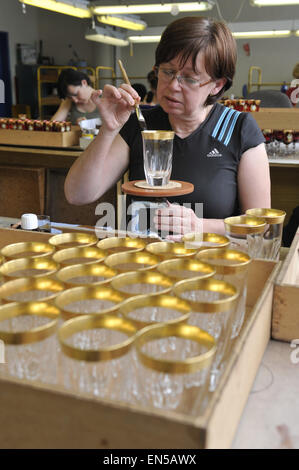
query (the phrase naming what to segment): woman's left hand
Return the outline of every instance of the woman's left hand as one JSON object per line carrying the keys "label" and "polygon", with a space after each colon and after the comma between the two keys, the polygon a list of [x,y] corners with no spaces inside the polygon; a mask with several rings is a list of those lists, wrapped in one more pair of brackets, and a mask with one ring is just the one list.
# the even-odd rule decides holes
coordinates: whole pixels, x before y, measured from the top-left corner
{"label": "woman's left hand", "polygon": [[180,240],[183,235],[190,232],[202,232],[203,224],[203,219],[198,218],[192,209],[176,204],[171,204],[167,200],[168,206],[164,208],[158,209],[155,214],[154,221],[156,228],[164,232],[167,232],[172,235],[167,236],[168,239],[176,241]]}

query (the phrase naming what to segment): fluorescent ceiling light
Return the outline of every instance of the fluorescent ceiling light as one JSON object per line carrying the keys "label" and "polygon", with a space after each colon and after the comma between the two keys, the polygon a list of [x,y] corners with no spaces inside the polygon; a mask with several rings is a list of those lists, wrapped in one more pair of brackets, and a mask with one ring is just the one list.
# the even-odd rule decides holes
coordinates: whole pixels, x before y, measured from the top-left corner
{"label": "fluorescent ceiling light", "polygon": [[123,28],[134,30],[143,30],[146,28],[147,24],[138,17],[133,15],[102,15],[97,17],[98,21],[102,23]]}
{"label": "fluorescent ceiling light", "polygon": [[118,46],[128,46],[129,42],[124,35],[118,32],[107,28],[96,26],[88,29],[85,35],[85,39],[103,43]]}
{"label": "fluorescent ceiling light", "polygon": [[251,0],[251,5],[256,6],[262,7],[263,6],[282,6],[293,5],[297,5],[299,4],[299,0]]}
{"label": "fluorescent ceiling light", "polygon": [[237,39],[248,38],[248,39],[253,38],[267,38],[282,37],[286,37],[291,36],[292,32],[289,30],[270,30],[268,31],[257,31],[237,32],[232,32],[233,36]]}
{"label": "fluorescent ceiling light", "polygon": [[81,18],[91,18],[91,13],[88,7],[88,2],[83,0],[73,0],[62,2],[64,1],[48,0],[18,0],[24,4],[41,8]]}
{"label": "fluorescent ceiling light", "polygon": [[175,6],[179,8],[179,12],[199,11],[203,11],[212,9],[215,4],[211,1],[198,1],[200,2],[182,3],[165,3],[130,5],[120,5],[106,6],[96,5],[90,6],[95,14],[120,14],[161,13],[170,13]]}
{"label": "fluorescent ceiling light", "polygon": [[161,35],[140,35],[136,36],[129,36],[128,39],[131,43],[156,43],[160,41],[161,37]]}

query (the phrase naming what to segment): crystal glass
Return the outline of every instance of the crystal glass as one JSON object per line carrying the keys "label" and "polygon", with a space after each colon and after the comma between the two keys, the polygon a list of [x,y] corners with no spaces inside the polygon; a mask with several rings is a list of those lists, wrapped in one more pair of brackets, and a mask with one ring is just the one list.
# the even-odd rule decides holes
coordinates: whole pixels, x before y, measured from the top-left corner
{"label": "crystal glass", "polygon": [[280,210],[276,209],[262,208],[254,208],[246,211],[249,216],[253,216],[262,217],[266,221],[267,225],[265,230],[263,234],[263,242],[262,251],[259,257],[265,259],[277,261],[279,260],[279,256],[281,244],[283,228],[283,223],[287,212]]}
{"label": "crystal glass", "polygon": [[48,301],[53,300],[57,295],[59,293],[64,290],[64,284],[61,282],[49,276],[43,276],[39,277],[19,278],[6,282],[0,286],[0,298],[4,303],[14,301],[20,302],[39,301],[43,300]]}
{"label": "crystal glass", "polygon": [[94,233],[74,232],[70,233],[63,233],[55,235],[49,238],[49,243],[57,249],[64,249],[77,247],[84,246],[90,246],[95,245],[98,241],[98,239]]}
{"label": "crystal glass", "polygon": [[133,296],[145,294],[150,295],[164,294],[170,291],[173,285],[173,280],[169,277],[158,272],[154,271],[140,271],[138,272],[130,272],[121,274],[115,277],[111,281],[111,287],[119,291],[123,294],[128,298]]}
{"label": "crystal glass", "polygon": [[184,243],[186,248],[191,249],[201,250],[201,249],[226,247],[230,245],[230,240],[228,237],[214,233],[202,232],[204,233],[199,233],[191,232],[193,233],[188,233],[183,236],[182,239]]}
{"label": "crystal glass", "polygon": [[12,244],[6,245],[1,251],[2,256],[6,257],[6,260],[10,260],[18,258],[30,257],[51,256],[55,252],[55,248],[48,243],[40,242],[20,242]]}
{"label": "crystal glass", "polygon": [[192,278],[206,278],[210,277],[214,275],[216,271],[211,265],[202,262],[197,259],[193,258],[188,258],[186,259],[172,259],[161,262],[157,267],[157,270],[173,279],[176,282],[183,279]]}
{"label": "crystal glass", "polygon": [[136,330],[132,322],[113,315],[85,315],[67,321],[59,328],[58,336],[62,352],[61,358],[63,383],[64,387],[73,391],[111,400],[131,402],[132,400],[135,379],[132,364],[131,347],[135,337]]}
{"label": "crystal glass", "polygon": [[58,263],[64,266],[78,264],[99,262],[103,262],[108,253],[95,246],[82,246],[80,247],[68,248],[58,251],[53,255],[53,259]]}
{"label": "crystal glass", "polygon": [[[210,368],[215,352],[215,341],[213,337],[198,327],[184,324],[162,324],[145,328],[136,336],[135,345],[138,363],[137,373],[139,392],[139,403],[151,407],[169,410],[175,410],[182,413],[199,415],[202,411],[203,398],[206,394]],[[193,376],[200,377],[200,384],[191,389],[186,387],[187,382],[192,382]],[[194,343],[193,354],[190,354],[189,342]],[[176,347],[171,347],[172,343]]]}
{"label": "crystal glass", "polygon": [[0,339],[5,343],[5,357],[6,363],[0,365],[0,374],[17,377],[17,378],[43,382],[48,383],[56,383],[57,379],[57,343],[55,334],[57,329],[58,319],[60,312],[54,305],[44,302],[26,302],[22,303],[13,302],[0,306]]}
{"label": "crystal glass", "polygon": [[37,215],[38,223],[38,229],[40,232],[51,233],[51,223],[50,216],[46,215]]}
{"label": "crystal glass", "polygon": [[58,271],[59,265],[54,260],[49,257],[36,257],[34,258],[21,258],[13,260],[8,261],[1,266],[0,267],[0,274],[2,274],[5,280],[9,280],[13,278],[24,277],[37,277],[49,275],[52,275]]}
{"label": "crystal glass", "polygon": [[113,269],[117,270],[119,273],[123,272],[145,270],[150,270],[156,268],[156,267],[160,261],[159,257],[150,253],[146,251],[139,251],[141,252],[127,253],[116,253],[108,256],[105,260],[105,264]]}
{"label": "crystal glass", "polygon": [[170,179],[172,168],[172,157],[174,133],[173,131],[160,131],[142,131],[143,148],[144,168],[145,177],[148,184],[152,186],[160,186],[167,185]]}
{"label": "crystal glass", "polygon": [[251,258],[260,258],[263,250],[263,236],[266,226],[266,222],[263,218],[246,215],[236,216],[224,219],[224,222],[226,234],[231,241],[230,248],[247,252]]}
{"label": "crystal glass", "polygon": [[92,285],[101,285],[110,283],[112,278],[118,274],[117,271],[109,267],[102,263],[81,264],[68,266],[61,269],[57,272],[57,279],[66,284],[67,284],[68,288],[73,287],[83,286],[87,284]]}
{"label": "crystal glass", "polygon": [[98,242],[97,246],[102,249],[106,251],[108,255],[121,252],[126,252],[128,251],[133,252],[137,252],[143,250],[147,244],[139,238],[123,237],[108,237]]}
{"label": "crystal glass", "polygon": [[192,256],[196,253],[196,249],[187,249],[183,243],[175,242],[177,243],[163,241],[150,243],[146,246],[146,250],[154,255],[159,256],[162,260],[176,258],[187,257]]}
{"label": "crystal glass", "polygon": [[[222,360],[229,346],[231,334],[232,323],[234,319],[235,310],[239,295],[238,289],[229,283],[211,278],[206,279],[190,279],[176,283],[173,288],[173,293],[180,298],[185,300],[191,305],[191,312],[188,324],[198,327],[207,332],[216,339],[217,349],[211,370],[210,389],[212,392],[216,389],[223,365]],[[194,377],[191,382],[187,382],[187,386],[192,387],[200,384],[201,377]],[[193,354],[193,346],[191,345],[190,353]]]}
{"label": "crystal glass", "polygon": [[226,281],[238,288],[240,294],[236,306],[232,326],[231,339],[237,337],[242,327],[246,311],[247,286],[248,272],[251,261],[251,259],[249,255],[243,252],[226,248],[213,248],[215,249],[202,250],[196,255],[196,259],[206,262],[213,266],[217,272],[213,278]]}
{"label": "crystal glass", "polygon": [[283,142],[285,146],[285,156],[289,156],[292,155],[292,145],[291,145],[294,141],[294,130],[283,130]]}

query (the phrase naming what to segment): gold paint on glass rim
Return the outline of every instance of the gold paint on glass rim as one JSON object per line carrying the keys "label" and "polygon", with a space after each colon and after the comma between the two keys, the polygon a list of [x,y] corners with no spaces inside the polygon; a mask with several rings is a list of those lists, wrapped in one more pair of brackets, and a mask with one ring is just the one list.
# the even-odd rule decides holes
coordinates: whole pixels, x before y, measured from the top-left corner
{"label": "gold paint on glass rim", "polygon": [[[30,257],[30,258],[35,257],[48,256],[52,255],[55,251],[55,247],[54,247],[48,243],[40,242],[20,242],[16,243],[7,245],[1,250],[1,254],[7,259],[13,259],[17,258]],[[28,256],[22,256],[21,257],[22,253],[32,253]]]}
{"label": "gold paint on glass rim", "polygon": [[251,208],[253,209],[248,209],[246,212],[247,215],[261,217],[265,219],[267,224],[282,224],[284,221],[286,214],[286,212],[282,210],[275,209],[269,208]]}
{"label": "gold paint on glass rim", "polygon": [[[176,282],[180,279],[185,279],[185,275],[183,274],[186,270],[193,274],[189,278],[207,278],[213,276],[216,272],[214,267],[197,259],[193,258],[179,258],[177,259],[172,259],[161,262],[157,267],[158,271],[176,280]],[[175,275],[174,273],[182,270],[182,276]]]}
{"label": "gold paint on glass rim", "polygon": [[230,234],[254,234],[263,233],[266,226],[266,222],[264,218],[245,215],[240,216],[236,216],[225,218],[224,221],[226,231]]}
{"label": "gold paint on glass rim", "polygon": [[[74,287],[90,285],[101,285],[110,283],[111,279],[118,274],[117,271],[110,268],[104,264],[96,262],[91,264],[87,263],[68,266],[63,268],[58,271],[57,276],[58,279],[66,284],[70,287]],[[76,282],[71,280],[78,277],[103,277],[106,279],[96,281],[86,282]]]}
{"label": "gold paint on glass rim", "polygon": [[[213,266],[218,274],[222,274],[226,275],[233,274],[246,270],[251,262],[251,257],[246,253],[241,251],[228,248],[213,248],[200,251],[196,254],[195,258],[204,262],[209,263]],[[221,260],[226,262],[231,264],[221,264]]]}
{"label": "gold paint on glass rim", "polygon": [[77,260],[73,263],[69,262],[73,259],[85,260],[80,262],[83,264],[88,263],[103,262],[108,253],[95,246],[84,246],[80,247],[68,248],[58,251],[53,255],[53,259],[60,264],[65,266],[73,264],[79,264]]}
{"label": "gold paint on glass rim", "polygon": [[184,243],[176,242],[175,243],[171,242],[167,242],[161,241],[163,242],[156,242],[150,243],[146,246],[146,250],[155,255],[161,257],[159,258],[167,259],[180,258],[193,256],[197,251],[196,249],[187,249]]}
{"label": "gold paint on glass rim", "polygon": [[[11,302],[8,297],[15,294],[24,293],[34,290],[47,291],[52,292],[52,294],[42,298],[38,299],[38,301],[48,301],[54,299],[56,295],[64,289],[64,284],[61,282],[49,276],[43,276],[39,277],[24,277],[12,280],[5,283],[0,286],[0,299],[2,299],[6,302]],[[18,302],[23,302],[22,300],[18,300]]]}
{"label": "gold paint on glass rim", "polygon": [[[215,233],[204,232],[202,233],[191,232],[186,234],[181,238],[186,245],[190,244],[190,248],[198,249],[202,249],[217,248],[229,246],[230,242],[229,238],[223,235]],[[214,243],[215,245],[210,247],[202,245],[204,243]]]}
{"label": "gold paint on glass rim", "polygon": [[[180,374],[193,373],[203,369],[209,367],[212,362],[216,349],[216,343],[214,338],[208,333],[195,326],[184,324],[158,324],[144,329],[137,333],[135,341],[135,345],[139,359],[144,366],[156,371],[169,374]],[[167,360],[155,358],[142,352],[142,346],[148,342],[163,338],[174,337],[172,336],[194,341],[208,348],[206,352],[197,356],[189,357],[181,361],[175,360]]]}
{"label": "gold paint on glass rim", "polygon": [[[115,312],[121,302],[127,298],[123,294],[108,286],[104,285],[102,286],[90,285],[88,286],[81,286],[68,289],[58,295],[55,300],[55,305],[61,310],[63,319],[66,320],[84,315],[101,315]],[[79,313],[68,310],[67,306],[74,302],[82,301],[83,300],[104,300],[112,302],[115,305],[98,311],[86,313]]]}
{"label": "gold paint on glass rim", "polygon": [[[28,277],[35,277],[46,276],[51,275],[57,272],[59,268],[59,264],[49,257],[37,257],[33,258],[20,258],[8,261],[0,267],[0,274],[2,274],[5,279],[11,278]],[[22,271],[24,270],[36,270],[36,274],[24,275],[16,276],[13,274],[18,271]],[[46,273],[38,273],[39,269],[41,271],[49,271]]]}
{"label": "gold paint on glass rim", "polygon": [[[154,269],[160,261],[159,257],[145,251],[140,251],[138,252],[130,252],[116,253],[108,256],[105,260],[105,264],[112,268],[120,272],[142,271]],[[132,264],[137,265],[129,269],[122,265],[127,265]],[[138,265],[146,265],[139,268]]]}
{"label": "gold paint on glass rim", "polygon": [[141,132],[142,135],[145,140],[173,140],[175,135],[174,131],[156,130],[147,130]]}
{"label": "gold paint on glass rim", "polygon": [[[136,336],[136,329],[133,323],[123,318],[118,317],[115,315],[106,315],[100,316],[88,315],[84,315],[77,318],[66,321],[58,330],[58,337],[63,353],[72,358],[80,361],[95,362],[115,359],[125,355],[130,349]],[[128,336],[128,338],[120,343],[109,346],[99,349],[81,349],[71,346],[66,343],[66,339],[78,332],[80,332],[97,328],[120,331]]]}
{"label": "gold paint on glass rim", "polygon": [[165,294],[160,295],[139,295],[130,298],[121,303],[118,309],[118,312],[127,319],[134,323],[137,329],[141,329],[150,325],[156,324],[158,322],[149,322],[135,318],[130,316],[130,313],[136,309],[148,307],[159,307],[174,310],[181,314],[175,319],[162,322],[167,324],[178,323],[185,323],[189,318],[191,309],[189,303],[185,299],[181,299],[171,295]]}
{"label": "gold paint on glass rim", "polygon": [[[211,313],[221,313],[235,306],[239,296],[239,290],[230,283],[212,278],[206,279],[192,279],[180,281],[173,286],[173,294],[186,301],[190,304],[192,312]],[[215,292],[225,295],[226,297],[218,300],[204,301],[194,301],[190,299],[186,299],[183,294],[189,291],[195,291],[197,290]]]}
{"label": "gold paint on glass rim", "polygon": [[11,303],[0,306],[0,322],[20,316],[25,315],[48,317],[50,321],[44,325],[30,329],[30,330],[14,332],[2,331],[0,326],[0,338],[5,344],[16,345],[28,344],[41,341],[47,338],[56,332],[60,311],[52,304],[45,302],[26,302],[22,303],[16,302],[11,302]]}
{"label": "gold paint on glass rim", "polygon": [[164,294],[170,291],[173,285],[173,282],[171,278],[158,272],[154,271],[130,271],[132,272],[124,273],[120,274],[111,280],[111,287],[119,291],[123,294],[128,298],[134,296],[143,295],[139,293],[129,293],[121,289],[124,288],[123,287],[136,284],[145,284],[156,285],[162,287],[162,289],[156,292],[146,293],[146,295],[155,295]]}
{"label": "gold paint on glass rim", "polygon": [[137,252],[143,250],[146,245],[144,241],[139,238],[123,237],[125,238],[117,237],[108,237],[103,239],[97,243],[97,246],[102,249],[107,251],[107,253],[112,254],[116,252]]}
{"label": "gold paint on glass rim", "polygon": [[72,247],[85,246],[90,246],[94,245],[99,241],[96,235],[92,233],[76,232],[71,233],[63,233],[55,235],[49,238],[49,243],[54,246],[58,249],[66,249],[70,247],[65,245],[72,245]]}

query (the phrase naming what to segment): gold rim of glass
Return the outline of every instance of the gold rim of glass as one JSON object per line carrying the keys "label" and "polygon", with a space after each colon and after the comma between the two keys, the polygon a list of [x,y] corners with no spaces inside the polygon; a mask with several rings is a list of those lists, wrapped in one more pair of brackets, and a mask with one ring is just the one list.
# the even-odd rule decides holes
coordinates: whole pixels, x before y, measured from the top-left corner
{"label": "gold rim of glass", "polygon": [[[103,263],[87,263],[83,264],[80,264],[68,266],[63,268],[58,271],[56,275],[58,279],[66,284],[71,287],[76,287],[90,285],[101,285],[110,283],[112,278],[118,274],[116,271],[110,268]],[[71,280],[77,277],[86,277],[105,277],[105,279],[97,281],[83,282],[75,282]]]}
{"label": "gold rim of glass", "polygon": [[[66,321],[58,330],[58,337],[63,353],[72,358],[77,360],[91,362],[96,362],[115,359],[124,355],[129,351],[135,338],[136,333],[136,329],[132,322],[114,315],[95,316],[93,315],[84,315],[80,317]],[[116,330],[127,334],[128,338],[120,343],[116,344],[100,349],[80,349],[66,343],[66,339],[75,334],[81,332],[96,328],[105,328],[111,330]]]}
{"label": "gold rim of glass", "polygon": [[[68,248],[57,251],[53,256],[54,260],[62,265],[71,265],[70,260],[78,258],[84,259],[84,264],[87,263],[103,262],[108,253],[95,246],[81,246],[83,247]],[[76,262],[72,264],[79,264]],[[90,261],[87,260],[90,258]]]}
{"label": "gold rim of glass", "polygon": [[201,279],[210,277],[214,275],[216,271],[214,267],[207,263],[200,261],[194,257],[195,258],[182,258],[166,260],[162,262],[157,266],[157,270],[162,273],[172,278],[172,279],[181,280],[185,279],[185,277],[180,277],[173,274],[176,271],[189,271],[195,274],[189,277],[192,278],[201,278]]}
{"label": "gold rim of glass", "polygon": [[174,310],[180,313],[181,315],[174,319],[163,322],[168,324],[177,323],[185,323],[189,318],[191,309],[189,303],[185,299],[181,299],[177,297],[171,295],[165,294],[155,296],[141,295],[132,297],[126,300],[120,304],[118,309],[119,313],[127,319],[131,321],[135,324],[136,328],[141,329],[150,325],[155,324],[159,322],[153,322],[141,320],[130,316],[130,313],[139,308],[150,307],[160,307]]}
{"label": "gold rim of glass", "polygon": [[[227,311],[231,308],[235,306],[239,295],[239,290],[231,284],[225,281],[217,280],[213,278],[206,279],[193,279],[180,281],[173,286],[173,293],[178,297],[185,300],[190,304],[192,312],[209,313],[222,313]],[[183,297],[183,294],[189,291],[197,291],[195,290],[208,291],[225,295],[223,299],[207,301],[196,301]]]}
{"label": "gold rim of glass", "polygon": [[160,286],[163,288],[157,292],[148,293],[145,295],[155,295],[164,294],[170,291],[173,285],[173,280],[169,277],[156,271],[133,271],[126,273],[122,273],[115,277],[111,281],[111,287],[119,291],[123,294],[128,298],[134,296],[143,295],[139,293],[129,293],[122,290],[123,287],[136,284],[148,284]]}
{"label": "gold rim of glass", "polygon": [[50,244],[54,246],[58,249],[67,249],[67,247],[60,245],[71,244],[75,244],[78,246],[90,246],[95,245],[98,241],[98,237],[94,234],[90,234],[82,232],[73,232],[71,233],[64,233],[58,234],[53,236],[48,240]]}
{"label": "gold rim of glass", "polygon": [[49,337],[56,332],[60,310],[50,303],[44,302],[26,302],[22,303],[16,302],[11,302],[11,303],[0,306],[0,322],[20,316],[26,315],[47,317],[50,321],[44,325],[30,329],[30,330],[14,332],[4,331],[0,329],[0,339],[4,341],[6,344],[15,345],[22,345],[41,341]]}
{"label": "gold rim of glass", "polygon": [[264,218],[245,215],[240,216],[236,216],[225,218],[224,221],[225,227],[227,232],[231,234],[254,234],[263,233],[266,226],[266,222]]}
{"label": "gold rim of glass", "polygon": [[[139,359],[144,366],[149,368],[158,372],[174,374],[183,374],[196,372],[209,366],[213,359],[216,349],[216,344],[215,340],[211,335],[197,327],[185,324],[166,324],[162,325],[156,325],[148,327],[136,334],[135,345]],[[205,346],[209,349],[205,353],[185,359],[180,361],[159,359],[142,352],[142,346],[146,343],[155,340],[169,337],[174,336],[189,340],[195,341],[201,345]]]}
{"label": "gold rim of glass", "polygon": [[156,130],[147,130],[145,131],[141,131],[141,133],[144,139],[147,140],[173,140],[175,135],[174,131]]}
{"label": "gold rim of glass", "polygon": [[[40,242],[20,242],[16,243],[10,244],[2,248],[1,253],[6,259],[12,259],[24,257],[44,257],[52,255],[55,251],[55,247],[54,247],[48,243]],[[18,256],[22,254],[27,252],[34,253],[27,256]]]}
{"label": "gold rim of glass", "polygon": [[[210,263],[215,269],[218,274],[234,274],[246,270],[251,262],[251,257],[246,253],[241,251],[235,250],[228,248],[213,248],[200,251],[195,255],[195,259],[199,259],[207,263]],[[220,264],[222,263],[217,264],[217,261],[224,260],[232,263],[226,265]]]}
{"label": "gold rim of glass", "polygon": [[[52,258],[48,257],[36,257],[34,258],[20,258],[12,260],[6,262],[0,266],[0,273],[6,278],[33,277],[49,276],[57,272],[60,266]],[[13,275],[18,271],[26,270],[27,269],[37,270],[36,274],[31,273],[29,276],[20,275],[20,276]],[[38,273],[39,270],[43,271],[45,270],[49,271],[46,273]]]}
{"label": "gold rim of glass", "polygon": [[119,252],[121,252],[121,249],[124,248],[124,252],[130,251],[131,252],[137,252],[143,250],[147,244],[139,238],[124,237],[108,237],[103,239],[97,243],[97,247],[107,251],[108,254],[114,254],[114,249],[119,249]]}
{"label": "gold rim of glass", "polygon": [[[120,292],[105,285],[102,286],[90,285],[88,286],[81,286],[68,289],[58,295],[55,300],[55,304],[61,311],[63,320],[67,320],[84,315],[91,315],[102,316],[102,315],[114,312],[118,307],[120,303],[127,298]],[[104,300],[109,301],[115,305],[97,311],[85,313],[78,312],[74,312],[68,309],[66,306],[74,302],[82,301],[83,300]]]}
{"label": "gold rim of glass", "polygon": [[[197,245],[197,249],[201,249],[201,244],[206,242],[207,243],[215,243],[215,246],[211,246],[211,248],[225,247],[229,245],[230,241],[228,237],[219,234],[206,232],[200,233],[191,232],[186,234],[182,237],[183,242],[192,246],[192,242],[193,243]],[[205,246],[204,245],[203,249],[209,249],[209,247]]]}
{"label": "gold rim of glass", "polygon": [[[160,262],[160,258],[157,256],[145,251],[138,252],[129,252],[117,253],[107,256],[104,263],[113,269],[115,269],[119,272],[144,271],[154,269],[158,264]],[[119,266],[121,265],[129,264],[146,265],[148,266],[137,268],[137,266],[131,269],[127,269],[125,266],[121,268]]]}
{"label": "gold rim of glass", "polygon": [[[53,299],[57,296],[59,292],[63,291],[64,287],[63,283],[49,276],[42,276],[40,277],[25,277],[12,280],[6,282],[0,286],[0,299],[3,299],[4,302],[12,302],[8,297],[15,294],[25,293],[31,290],[36,290],[53,292],[53,294],[46,296],[37,300],[42,301],[48,301]],[[18,302],[29,302],[26,300],[18,300]]]}
{"label": "gold rim of glass", "polygon": [[167,258],[168,259],[174,258],[189,257],[194,255],[198,251],[195,249],[187,249],[184,243],[176,242],[177,243],[170,242],[166,242],[163,241],[150,243],[146,246],[146,251],[148,251],[154,255],[158,256],[163,259]]}
{"label": "gold rim of glass", "polygon": [[269,208],[251,208],[253,209],[248,209],[246,212],[247,215],[261,217],[265,219],[267,224],[279,224],[283,223],[286,215],[286,212],[282,210],[275,209]]}

